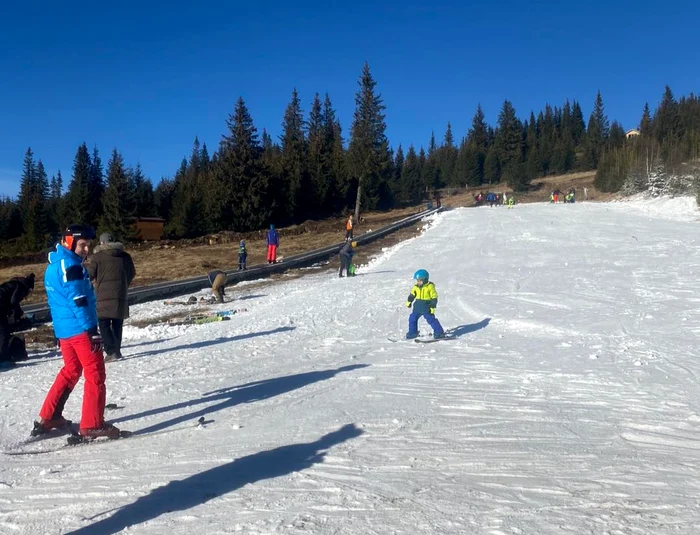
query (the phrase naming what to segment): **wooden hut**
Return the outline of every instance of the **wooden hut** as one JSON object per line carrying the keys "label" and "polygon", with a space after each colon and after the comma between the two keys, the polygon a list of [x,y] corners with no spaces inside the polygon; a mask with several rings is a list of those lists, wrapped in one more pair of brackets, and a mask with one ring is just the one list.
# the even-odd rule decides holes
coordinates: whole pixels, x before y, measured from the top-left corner
{"label": "wooden hut", "polygon": [[147,241],[161,241],[164,231],[165,220],[157,217],[136,217],[134,223],[136,231],[137,239]]}

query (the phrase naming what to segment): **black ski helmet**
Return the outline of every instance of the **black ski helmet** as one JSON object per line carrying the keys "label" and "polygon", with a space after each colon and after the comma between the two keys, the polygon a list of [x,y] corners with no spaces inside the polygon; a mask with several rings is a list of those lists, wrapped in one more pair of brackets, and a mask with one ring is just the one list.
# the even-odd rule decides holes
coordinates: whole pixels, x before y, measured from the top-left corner
{"label": "black ski helmet", "polygon": [[96,239],[96,235],[95,231],[91,226],[76,224],[74,225],[69,225],[62,233],[63,240],[68,248],[73,252],[75,252],[77,241],[81,239],[91,240]]}

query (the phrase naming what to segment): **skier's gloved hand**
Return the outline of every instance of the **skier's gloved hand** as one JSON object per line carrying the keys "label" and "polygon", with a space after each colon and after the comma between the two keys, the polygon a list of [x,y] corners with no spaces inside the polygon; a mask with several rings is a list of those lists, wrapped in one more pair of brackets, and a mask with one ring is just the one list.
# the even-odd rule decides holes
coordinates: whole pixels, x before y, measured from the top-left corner
{"label": "skier's gloved hand", "polygon": [[412,302],[408,301],[406,303],[406,307],[409,308],[411,308],[412,304]]}
{"label": "skier's gloved hand", "polygon": [[87,331],[87,333],[90,339],[92,352],[95,353],[101,352],[103,349],[103,341],[97,329],[97,327],[93,327]]}
{"label": "skier's gloved hand", "polygon": [[435,308],[429,308],[429,311],[431,315],[434,315],[436,310]]}

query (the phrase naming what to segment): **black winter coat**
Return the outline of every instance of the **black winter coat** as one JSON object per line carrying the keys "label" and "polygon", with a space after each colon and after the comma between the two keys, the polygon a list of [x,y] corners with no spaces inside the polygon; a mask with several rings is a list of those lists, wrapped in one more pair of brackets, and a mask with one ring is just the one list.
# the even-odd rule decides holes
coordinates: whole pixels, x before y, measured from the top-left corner
{"label": "black winter coat", "polygon": [[27,278],[15,278],[0,285],[0,313],[4,319],[11,315],[14,315],[14,321],[19,320],[23,313],[19,303],[25,299],[33,288],[33,280],[31,286]]}
{"label": "black winter coat", "polygon": [[97,301],[97,316],[101,319],[125,319],[129,317],[128,296],[127,297],[128,288],[135,276],[135,268],[131,256],[124,250],[124,246],[118,242],[110,242],[96,247],[87,267],[89,275],[94,284]]}

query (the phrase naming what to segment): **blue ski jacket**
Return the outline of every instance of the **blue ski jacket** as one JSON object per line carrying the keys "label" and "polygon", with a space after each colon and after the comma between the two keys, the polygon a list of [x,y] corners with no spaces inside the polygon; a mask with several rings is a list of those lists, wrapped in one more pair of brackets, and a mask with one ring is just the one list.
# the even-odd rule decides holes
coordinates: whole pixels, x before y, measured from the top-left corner
{"label": "blue ski jacket", "polygon": [[96,297],[87,271],[82,264],[82,258],[58,243],[56,249],[48,255],[49,264],[45,272],[44,283],[52,318],[55,335],[58,339],[66,339],[96,328],[98,324],[96,305]]}

